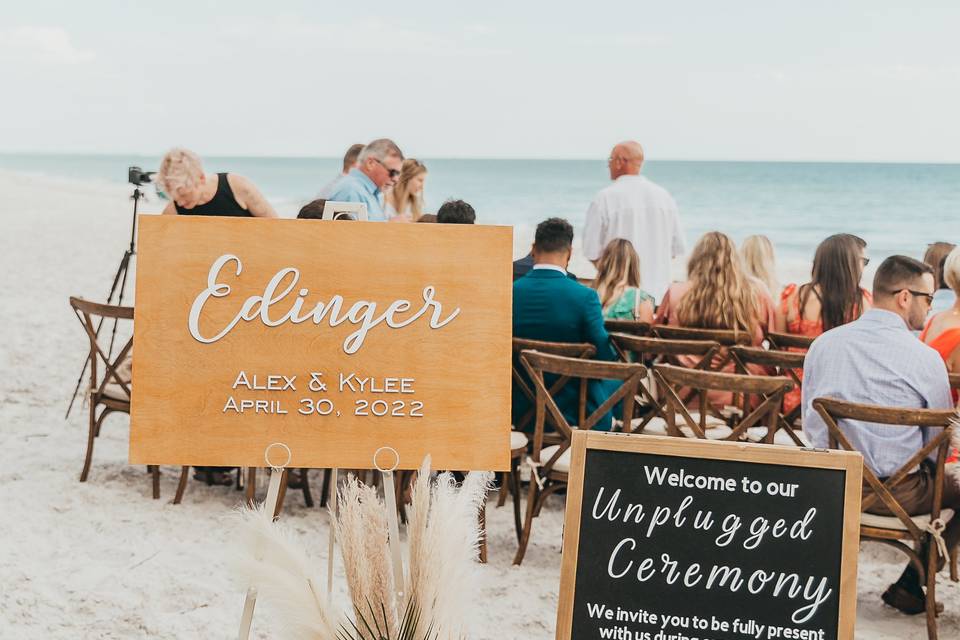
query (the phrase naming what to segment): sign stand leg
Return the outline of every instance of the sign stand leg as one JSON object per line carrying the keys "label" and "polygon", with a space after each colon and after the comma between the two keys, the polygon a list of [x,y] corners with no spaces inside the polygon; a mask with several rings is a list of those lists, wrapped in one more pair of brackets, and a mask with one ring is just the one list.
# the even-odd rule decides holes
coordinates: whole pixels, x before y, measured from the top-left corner
{"label": "sign stand leg", "polygon": [[[403,607],[402,601],[404,594],[404,570],[399,538],[399,526],[394,471],[399,463],[399,454],[392,447],[381,447],[374,455],[374,466],[381,472],[388,523],[389,543],[392,555],[395,590],[398,601],[398,609]],[[382,451],[391,451],[395,457],[395,462],[391,468],[383,468],[377,462],[377,456]]]}
{"label": "sign stand leg", "polygon": [[[290,449],[281,443],[275,443],[268,446],[265,452],[265,458],[271,469],[270,479],[266,498],[263,506],[264,512],[273,519],[277,505],[281,487],[281,481],[285,475],[284,470],[290,461]],[[247,591],[238,635],[239,640],[248,640],[251,628],[257,594],[256,586],[250,586]],[[269,450],[275,446],[281,446],[287,450],[288,457],[287,462],[280,466],[273,466],[269,460]]]}

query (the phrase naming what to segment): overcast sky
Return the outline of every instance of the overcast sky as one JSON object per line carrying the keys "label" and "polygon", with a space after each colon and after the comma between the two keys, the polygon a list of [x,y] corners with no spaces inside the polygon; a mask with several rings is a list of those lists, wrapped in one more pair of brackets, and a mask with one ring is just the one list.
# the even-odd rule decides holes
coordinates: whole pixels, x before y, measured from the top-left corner
{"label": "overcast sky", "polygon": [[960,2],[818,2],[681,2],[576,2],[569,10],[560,2],[285,2],[34,2],[3,2],[0,11],[0,151],[159,153],[173,145],[186,145],[203,154],[338,156],[350,143],[388,135],[417,157],[506,157],[605,158],[612,143],[628,137],[642,141],[650,158],[905,161],[960,162]]}

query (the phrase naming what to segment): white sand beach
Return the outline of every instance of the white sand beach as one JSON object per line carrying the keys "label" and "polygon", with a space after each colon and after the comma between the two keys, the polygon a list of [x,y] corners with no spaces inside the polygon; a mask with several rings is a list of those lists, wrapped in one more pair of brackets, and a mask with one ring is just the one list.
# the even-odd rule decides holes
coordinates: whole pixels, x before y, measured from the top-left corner
{"label": "white sand beach", "polygon": [[[160,500],[151,500],[149,477],[144,468],[127,466],[128,418],[122,414],[109,417],[96,444],[89,482],[78,483],[86,438],[86,413],[78,403],[67,421],[63,415],[87,348],[86,339],[67,302],[71,294],[103,302],[111,279],[129,239],[130,205],[127,187],[0,172],[0,270],[3,274],[0,326],[5,327],[0,353],[0,576],[0,639],[235,638],[243,600],[242,590],[230,581],[223,554],[231,533],[228,517],[243,495],[229,487],[210,487],[191,481],[183,505],[171,505],[179,468],[163,467]],[[534,526],[532,541],[522,567],[510,565],[516,546],[510,507],[496,509],[493,495],[488,506],[489,562],[483,569],[486,585],[475,601],[482,609],[473,638],[548,640],[554,633],[561,553],[563,497],[553,497]],[[857,637],[876,640],[926,638],[924,616],[907,617],[880,603],[880,592],[900,574],[904,557],[878,545],[866,545],[860,555]],[[327,543],[327,515],[323,509],[306,509],[299,491],[289,490],[281,518],[295,529],[323,572]],[[942,573],[938,594],[946,609],[939,621],[941,638],[960,638],[960,586]],[[279,638],[269,606],[258,606],[253,632],[256,638]],[[320,493],[320,473],[313,472],[314,496]],[[340,575],[337,598],[345,600],[345,586]],[[144,212],[159,210],[156,201],[143,205]],[[129,282],[127,300],[132,302],[133,286]]]}

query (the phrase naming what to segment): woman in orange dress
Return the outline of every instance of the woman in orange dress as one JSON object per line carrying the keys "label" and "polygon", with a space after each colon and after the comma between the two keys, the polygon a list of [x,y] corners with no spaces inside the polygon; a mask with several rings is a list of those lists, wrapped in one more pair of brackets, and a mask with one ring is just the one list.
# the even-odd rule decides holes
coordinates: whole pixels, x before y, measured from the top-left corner
{"label": "woman in orange dress", "polygon": [[[855,320],[872,305],[872,295],[859,285],[865,267],[869,260],[865,257],[866,241],[852,234],[836,234],[822,241],[815,252],[810,282],[802,285],[790,284],[783,291],[776,319],[777,331],[797,335],[815,337],[828,330]],[[784,397],[784,413],[788,414],[801,404],[801,389],[794,389]],[[797,372],[802,378],[802,369]]]}
{"label": "woman in orange dress", "polygon": [[[709,232],[698,241],[691,254],[687,264],[688,282],[671,284],[661,303],[656,318],[657,323],[691,328],[739,330],[749,333],[753,346],[762,344],[765,332],[773,328],[774,322],[773,302],[762,283],[744,273],[733,240],[719,232]],[[732,393],[711,392],[707,394],[710,403],[719,408],[732,402]],[[689,367],[696,366],[698,358],[680,355],[679,364]],[[735,364],[730,361],[723,371],[733,372]]]}
{"label": "woman in orange dress", "polygon": [[[923,342],[938,351],[945,362],[949,372],[954,373],[960,372],[960,294],[957,299],[951,308],[936,314],[929,320],[920,337]],[[956,293],[960,293],[960,248],[954,248],[943,263],[943,281]],[[954,401],[958,400],[958,392],[954,389]]]}

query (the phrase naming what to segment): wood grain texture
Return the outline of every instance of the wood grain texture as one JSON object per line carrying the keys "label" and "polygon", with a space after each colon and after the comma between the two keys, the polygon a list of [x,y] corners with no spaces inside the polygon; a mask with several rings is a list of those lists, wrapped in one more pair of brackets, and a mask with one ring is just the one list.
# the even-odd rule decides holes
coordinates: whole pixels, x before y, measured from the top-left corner
{"label": "wood grain texture", "polygon": [[[371,468],[374,451],[385,445],[399,453],[399,469],[415,469],[429,452],[435,468],[509,470],[511,343],[511,270],[512,230],[508,227],[453,225],[418,225],[300,220],[225,219],[146,215],[140,219],[136,299],[130,462],[136,464],[178,464],[262,467],[265,446],[278,441],[291,447],[291,467]],[[266,283],[281,269],[292,266],[301,272],[293,292],[271,307],[270,317],[280,317],[291,308],[300,288],[306,288],[304,312],[338,294],[344,297],[343,314],[358,300],[374,301],[380,314],[396,299],[410,300],[411,311],[397,314],[398,321],[412,316],[423,304],[423,288],[432,285],[446,317],[459,306],[461,314],[443,328],[430,329],[429,313],[403,328],[373,327],[357,353],[346,354],[342,342],[358,325],[305,322],[268,327],[261,320],[243,321],[216,343],[202,344],[188,331],[188,316],[195,297],[206,288],[210,265],[223,254],[237,255],[243,263],[240,276],[229,266],[217,281],[231,285],[229,296],[209,300],[199,323],[205,335],[213,335],[233,318],[249,296],[263,295]],[[362,376],[414,378],[412,394],[338,391],[338,373]],[[423,401],[423,417],[354,416],[356,399],[395,401]],[[231,388],[241,370],[262,380],[268,375],[296,375],[295,390],[257,391]],[[222,411],[228,398],[280,401],[287,414]],[[328,398],[342,415],[300,415],[300,398]],[[327,392],[309,391],[310,372],[322,372]]]}

